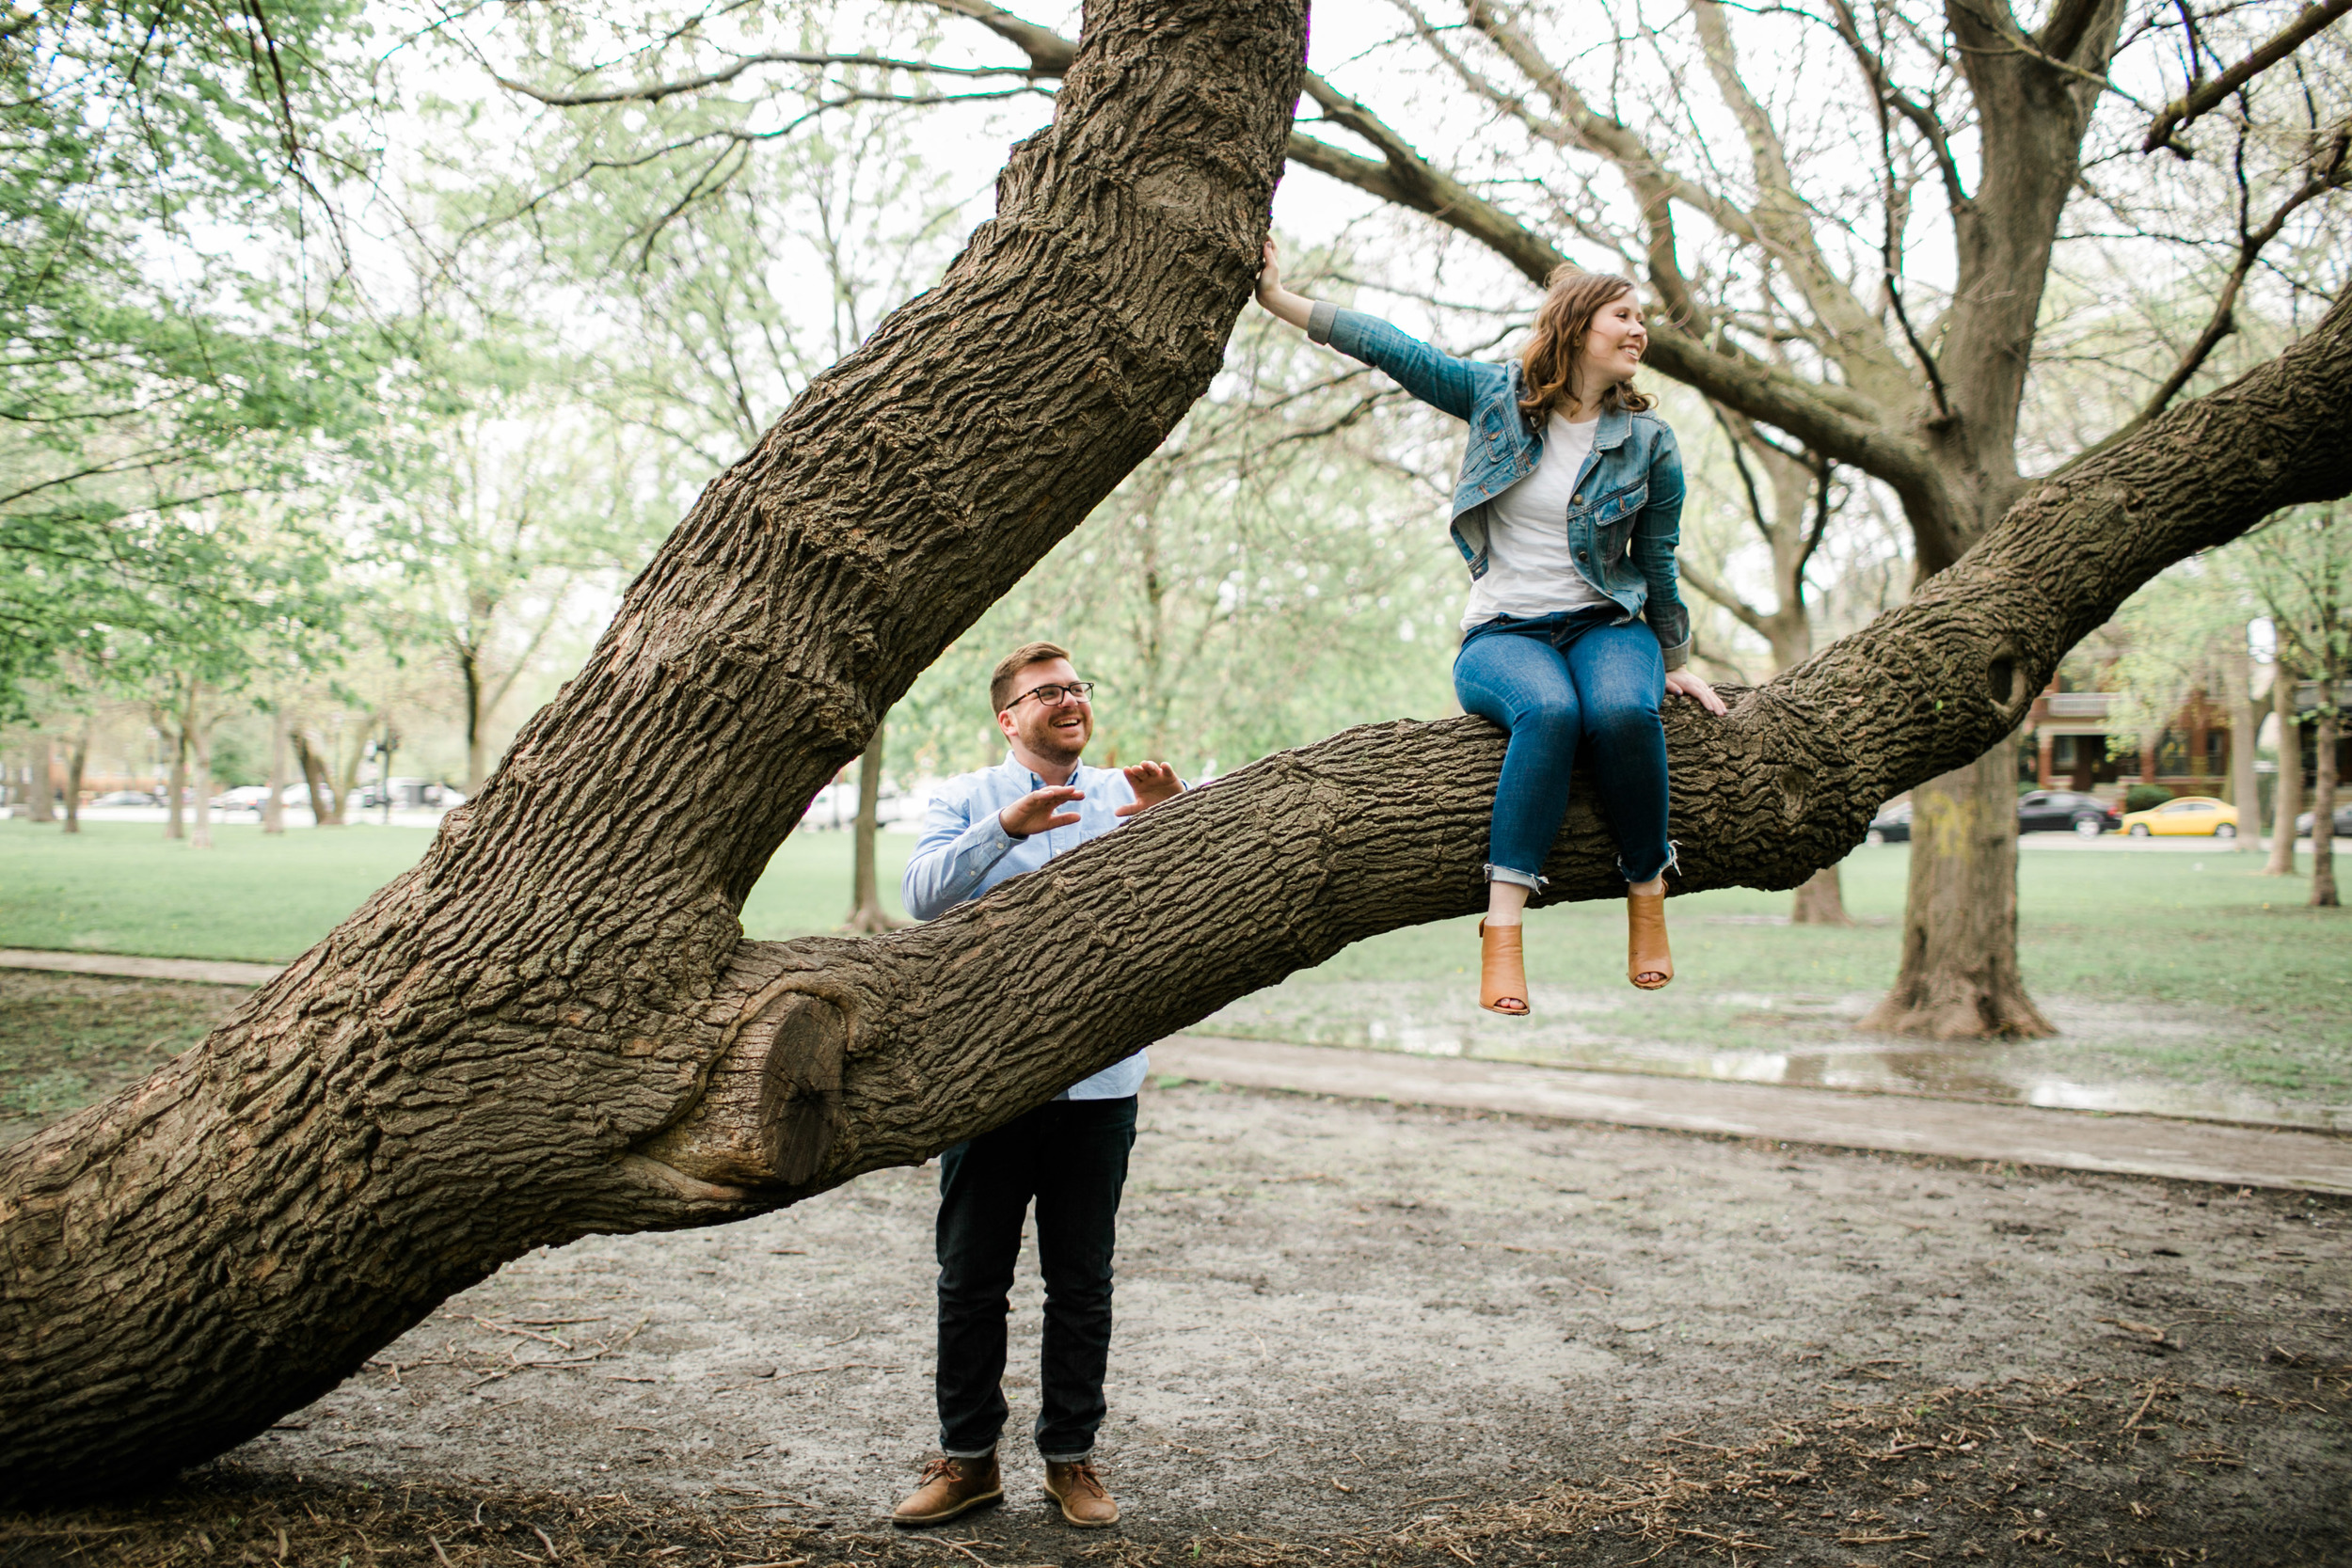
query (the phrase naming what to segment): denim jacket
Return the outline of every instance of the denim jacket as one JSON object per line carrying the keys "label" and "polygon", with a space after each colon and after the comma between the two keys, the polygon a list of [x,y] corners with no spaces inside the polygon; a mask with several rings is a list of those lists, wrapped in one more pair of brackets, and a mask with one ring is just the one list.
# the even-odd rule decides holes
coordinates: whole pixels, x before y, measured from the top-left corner
{"label": "denim jacket", "polygon": [[[1583,577],[1623,610],[1622,625],[1641,615],[1661,643],[1666,670],[1680,668],[1689,658],[1690,616],[1678,594],[1676,557],[1684,480],[1676,438],[1666,423],[1650,413],[1603,412],[1565,521],[1574,560]],[[1475,580],[1488,571],[1488,506],[1492,499],[1534,471],[1542,455],[1543,430],[1519,410],[1521,366],[1467,360],[1447,355],[1369,314],[1317,302],[1308,324],[1309,337],[1385,372],[1417,399],[1471,424],[1471,436],[1453,498],[1452,534]]]}

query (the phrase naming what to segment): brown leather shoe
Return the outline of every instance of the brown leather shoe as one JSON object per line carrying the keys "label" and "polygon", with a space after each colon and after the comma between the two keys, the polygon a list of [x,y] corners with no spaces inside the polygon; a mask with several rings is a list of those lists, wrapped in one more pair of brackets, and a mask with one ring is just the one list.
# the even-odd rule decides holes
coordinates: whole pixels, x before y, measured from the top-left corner
{"label": "brown leather shoe", "polygon": [[1070,1525],[1084,1528],[1104,1528],[1117,1523],[1120,1513],[1090,1460],[1066,1464],[1047,1462],[1044,1491],[1058,1502],[1063,1517]]}
{"label": "brown leather shoe", "polygon": [[1479,925],[1482,946],[1480,1006],[1486,1010],[1505,1016],[1525,1017],[1530,1013],[1523,958],[1522,927],[1518,926],[1489,926],[1483,918]]}
{"label": "brown leather shoe", "polygon": [[993,1452],[978,1458],[936,1457],[926,1465],[917,1489],[898,1505],[891,1519],[899,1528],[918,1528],[946,1522],[982,1506],[1001,1500],[1003,1493],[997,1459]]}
{"label": "brown leather shoe", "polygon": [[1629,925],[1629,978],[1636,988],[1655,991],[1669,983],[1675,974],[1665,926],[1663,895],[1647,895],[1629,894],[1627,899]]}

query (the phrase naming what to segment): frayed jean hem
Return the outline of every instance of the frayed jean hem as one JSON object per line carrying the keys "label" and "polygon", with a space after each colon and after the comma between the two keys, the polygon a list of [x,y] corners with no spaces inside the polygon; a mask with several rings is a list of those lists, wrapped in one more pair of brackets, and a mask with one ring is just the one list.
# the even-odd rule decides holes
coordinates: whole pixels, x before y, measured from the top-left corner
{"label": "frayed jean hem", "polygon": [[1678,870],[1678,842],[1668,840],[1665,848],[1665,855],[1662,864],[1648,877],[1637,877],[1628,867],[1622,854],[1616,859],[1616,868],[1629,885],[1660,879],[1671,871]]}

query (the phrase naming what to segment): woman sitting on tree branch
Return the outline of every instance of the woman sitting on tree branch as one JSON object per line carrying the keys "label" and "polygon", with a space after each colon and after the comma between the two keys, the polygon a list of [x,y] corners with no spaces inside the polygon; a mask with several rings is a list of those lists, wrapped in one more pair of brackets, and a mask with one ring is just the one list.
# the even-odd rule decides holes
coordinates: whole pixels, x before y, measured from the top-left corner
{"label": "woman sitting on tree branch", "polygon": [[1663,919],[1664,874],[1676,862],[1668,832],[1667,754],[1660,711],[1664,691],[1690,697],[1719,717],[1726,708],[1708,685],[1687,668],[1690,617],[1677,594],[1675,555],[1684,484],[1675,435],[1630,383],[1648,340],[1631,283],[1563,266],[1551,277],[1529,345],[1517,363],[1498,365],[1454,358],[1370,315],[1311,301],[1282,287],[1276,245],[1268,239],[1255,297],[1273,315],[1392,376],[1408,393],[1472,426],[1453,500],[1452,533],[1472,578],[1454,677],[1462,707],[1502,725],[1510,734],[1490,825],[1488,912],[1482,924],[1481,1006],[1516,1017],[1529,1013],[1521,941],[1521,916],[1567,808],[1571,768],[1581,738],[1594,744],[1601,808],[1619,845],[1618,867],[1628,880],[1629,978],[1643,990],[1661,989],[1674,975]]}

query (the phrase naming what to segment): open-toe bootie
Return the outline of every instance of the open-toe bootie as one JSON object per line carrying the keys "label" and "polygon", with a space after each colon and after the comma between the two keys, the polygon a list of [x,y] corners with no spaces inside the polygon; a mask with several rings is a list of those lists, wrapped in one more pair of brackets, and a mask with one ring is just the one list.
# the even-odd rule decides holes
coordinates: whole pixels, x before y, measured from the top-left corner
{"label": "open-toe bootie", "polygon": [[1482,920],[1479,927],[1482,942],[1480,1005],[1486,1010],[1521,1018],[1529,1012],[1522,946],[1522,927],[1518,926],[1490,926]]}
{"label": "open-toe bootie", "polygon": [[1664,919],[1665,895],[1627,895],[1629,928],[1629,978],[1635,987],[1648,990],[1662,989],[1673,977],[1674,970]]}

